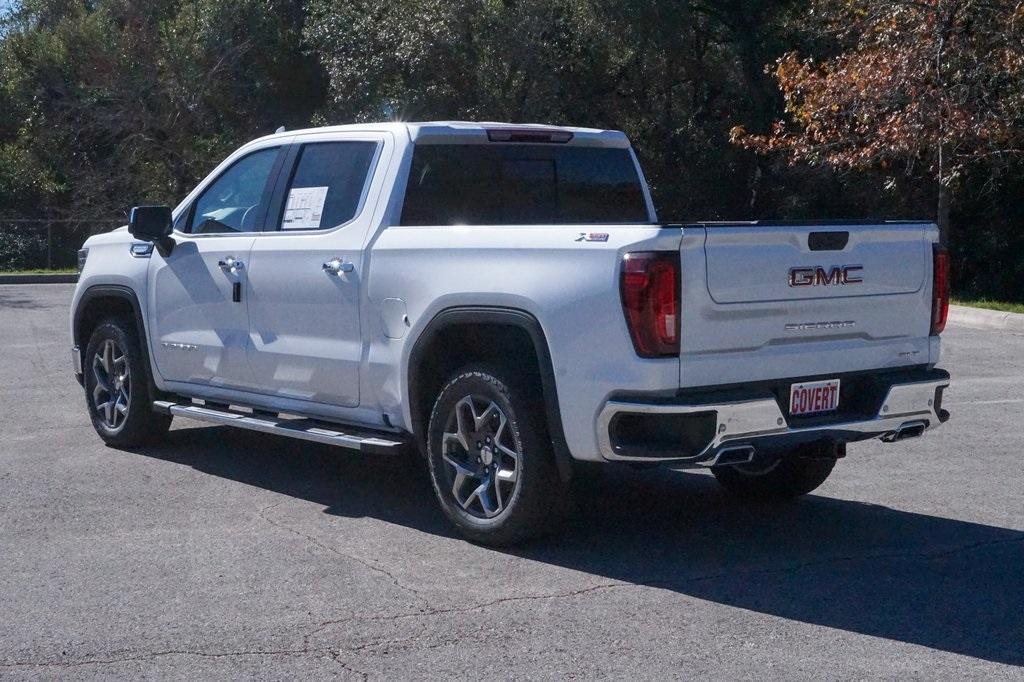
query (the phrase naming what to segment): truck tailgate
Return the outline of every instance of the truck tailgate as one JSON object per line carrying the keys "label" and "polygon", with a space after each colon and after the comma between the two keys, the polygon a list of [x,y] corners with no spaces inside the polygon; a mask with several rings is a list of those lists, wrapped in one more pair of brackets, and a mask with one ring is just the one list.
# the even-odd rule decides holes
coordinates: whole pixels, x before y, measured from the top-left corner
{"label": "truck tailgate", "polygon": [[931,223],[891,223],[871,224],[761,224],[685,225],[682,246],[681,386],[687,387],[836,374],[933,363],[930,338],[932,247],[937,232]]}

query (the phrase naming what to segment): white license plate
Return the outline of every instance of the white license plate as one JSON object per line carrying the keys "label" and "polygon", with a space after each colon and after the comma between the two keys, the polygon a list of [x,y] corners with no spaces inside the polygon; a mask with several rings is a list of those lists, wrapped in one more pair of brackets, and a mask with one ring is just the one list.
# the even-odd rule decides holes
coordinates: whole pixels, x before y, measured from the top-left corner
{"label": "white license plate", "polygon": [[838,406],[840,385],[840,379],[833,379],[821,381],[795,384],[791,384],[789,415],[802,415],[822,413],[836,410]]}

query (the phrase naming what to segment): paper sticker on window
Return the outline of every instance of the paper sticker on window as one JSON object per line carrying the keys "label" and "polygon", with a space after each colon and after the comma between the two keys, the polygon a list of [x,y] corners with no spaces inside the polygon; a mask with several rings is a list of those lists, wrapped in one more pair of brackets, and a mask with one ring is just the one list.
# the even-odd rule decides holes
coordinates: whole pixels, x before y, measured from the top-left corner
{"label": "paper sticker on window", "polygon": [[319,229],[326,197],[329,189],[326,185],[316,187],[307,187],[291,188],[285,208],[282,229],[287,230]]}

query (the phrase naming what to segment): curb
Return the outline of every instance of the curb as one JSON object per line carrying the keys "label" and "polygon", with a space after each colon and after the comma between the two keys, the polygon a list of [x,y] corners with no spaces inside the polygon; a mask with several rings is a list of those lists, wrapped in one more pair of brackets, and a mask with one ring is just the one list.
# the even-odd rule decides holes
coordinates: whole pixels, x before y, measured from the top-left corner
{"label": "curb", "polygon": [[1007,331],[1024,334],[1024,314],[954,305],[949,305],[949,321],[964,326],[979,329]]}
{"label": "curb", "polygon": [[0,285],[9,284],[32,284],[55,283],[76,283],[78,280],[78,274],[0,274]]}

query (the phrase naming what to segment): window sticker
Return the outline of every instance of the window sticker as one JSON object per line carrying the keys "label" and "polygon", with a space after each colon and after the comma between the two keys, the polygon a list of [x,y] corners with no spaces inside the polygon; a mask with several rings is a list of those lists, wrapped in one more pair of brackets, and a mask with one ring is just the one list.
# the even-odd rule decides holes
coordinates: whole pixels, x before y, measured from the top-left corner
{"label": "window sticker", "polygon": [[325,202],[329,187],[325,186],[292,188],[287,200],[281,229],[290,230],[319,229]]}

